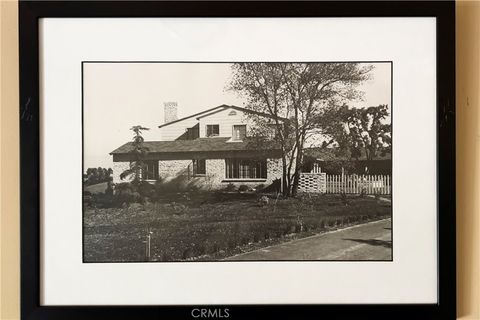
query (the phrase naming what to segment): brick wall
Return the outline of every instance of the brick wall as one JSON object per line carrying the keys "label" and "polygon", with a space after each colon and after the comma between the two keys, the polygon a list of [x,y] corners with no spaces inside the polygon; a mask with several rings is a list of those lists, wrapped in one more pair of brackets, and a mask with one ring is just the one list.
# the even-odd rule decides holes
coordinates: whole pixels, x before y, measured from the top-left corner
{"label": "brick wall", "polygon": [[298,191],[308,193],[326,193],[326,173],[301,173],[299,182]]}
{"label": "brick wall", "polygon": [[130,162],[114,162],[113,165],[113,173],[112,175],[113,179],[113,183],[116,183],[127,182],[131,180],[131,177],[128,177],[128,179],[121,180],[120,178],[120,174],[129,168],[130,164]]}
{"label": "brick wall", "polygon": [[282,167],[282,163],[281,159],[268,159],[267,162],[267,180],[266,184],[272,184],[274,180],[282,178],[282,172],[283,174]]}
{"label": "brick wall", "polygon": [[281,159],[267,159],[267,179],[264,181],[252,181],[248,182],[244,181],[231,181],[225,180],[225,159],[206,159],[206,169],[207,175],[205,181],[209,189],[221,189],[226,187],[230,182],[236,186],[245,185],[249,186],[253,188],[260,184],[264,184],[266,186],[270,185],[273,181],[282,177],[282,172]]}
{"label": "brick wall", "polygon": [[188,166],[192,164],[192,160],[163,160],[158,162],[159,166],[159,177],[169,180],[180,175],[188,175]]}
{"label": "brick wall", "polygon": [[[252,181],[248,182],[244,181],[229,181],[225,180],[225,159],[206,159],[206,175],[203,177],[195,177],[196,182],[195,184],[206,190],[212,190],[225,188],[230,183],[231,183],[237,186],[246,185],[253,188],[259,184],[270,185],[275,180],[281,178],[282,172],[281,159],[267,159],[267,177],[266,181]],[[191,168],[192,160],[162,160],[158,162],[159,170],[159,176],[167,181],[171,180],[180,176],[188,177],[193,180]],[[120,180],[120,174],[129,167],[129,162],[114,162],[113,169],[113,182],[116,183],[125,182],[129,180]]]}

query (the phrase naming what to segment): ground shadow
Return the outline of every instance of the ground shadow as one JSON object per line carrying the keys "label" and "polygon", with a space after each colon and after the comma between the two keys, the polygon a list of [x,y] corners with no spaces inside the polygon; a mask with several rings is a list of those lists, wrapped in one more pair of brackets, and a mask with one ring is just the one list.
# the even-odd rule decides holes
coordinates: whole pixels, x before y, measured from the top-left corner
{"label": "ground shadow", "polygon": [[382,246],[386,248],[392,248],[392,244],[391,241],[387,241],[375,239],[353,239],[345,238],[342,240],[346,240],[353,241],[370,245],[375,246]]}

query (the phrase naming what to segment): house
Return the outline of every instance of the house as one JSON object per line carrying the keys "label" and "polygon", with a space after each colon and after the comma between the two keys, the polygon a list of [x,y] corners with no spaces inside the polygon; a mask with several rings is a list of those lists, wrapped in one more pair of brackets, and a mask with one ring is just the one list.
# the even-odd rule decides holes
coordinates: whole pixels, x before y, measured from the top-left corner
{"label": "house", "polygon": [[[144,179],[152,182],[160,179],[164,181],[179,178],[196,181],[207,189],[221,189],[232,183],[236,185],[246,185],[254,187],[260,184],[269,185],[282,176],[281,155],[280,149],[273,143],[269,143],[267,147],[260,148],[252,134],[259,119],[271,127],[271,134],[275,133],[274,126],[278,123],[284,123],[285,119],[231,105],[221,105],[177,120],[177,107],[175,103],[164,104],[165,122],[157,127],[160,139],[156,141],[145,141],[143,145],[148,149],[144,159],[146,168],[142,174]],[[110,153],[113,157],[113,183],[125,181],[120,179],[120,174],[126,170],[134,159],[131,152],[133,148],[130,141]]]}

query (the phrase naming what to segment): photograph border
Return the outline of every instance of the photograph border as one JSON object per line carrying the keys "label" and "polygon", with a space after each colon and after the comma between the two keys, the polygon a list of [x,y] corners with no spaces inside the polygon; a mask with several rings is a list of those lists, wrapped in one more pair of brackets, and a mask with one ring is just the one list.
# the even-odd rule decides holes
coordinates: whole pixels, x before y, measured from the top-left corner
{"label": "photograph border", "polygon": [[41,196],[39,154],[40,149],[39,102],[39,50],[38,19],[44,17],[426,17],[437,17],[437,147],[438,265],[438,303],[434,304],[302,305],[275,306],[271,305],[257,305],[229,306],[231,316],[241,318],[254,313],[260,317],[311,316],[321,314],[328,317],[347,318],[366,316],[373,319],[401,319],[408,317],[427,319],[455,318],[456,304],[455,256],[455,102],[455,5],[454,1],[394,2],[255,2],[142,2],[120,1],[98,2],[38,2],[21,1],[19,5],[20,93],[20,136],[21,254],[21,319],[128,319],[134,318],[155,319],[161,316],[172,318],[190,318],[192,307],[154,306],[120,306],[78,307],[40,306],[40,200]]}
{"label": "photograph border", "polygon": [[[197,263],[220,262],[301,262],[394,262],[394,252],[393,237],[394,233],[393,218],[393,196],[394,192],[393,157],[393,123],[393,81],[394,63],[390,60],[359,60],[357,61],[240,61],[243,63],[339,63],[390,63],[390,108],[391,134],[392,144],[390,164],[391,176],[390,184],[391,192],[391,207],[390,211],[391,227],[391,237],[390,260],[384,260],[368,259],[360,260],[356,259],[350,260],[297,259],[267,260],[205,260],[193,261],[184,260],[152,261],[147,261],[149,263],[175,263],[180,262]],[[85,158],[85,147],[84,134],[85,130],[84,123],[84,64],[172,64],[233,64],[237,61],[138,61],[116,60],[109,61],[107,60],[86,60],[81,62],[81,106],[82,150],[82,176],[85,172],[84,160]],[[84,223],[85,206],[82,205],[82,262],[91,264],[98,263],[109,263],[113,264],[124,263],[145,263],[146,261],[85,261],[85,242],[84,238],[85,234]],[[85,186],[82,181],[82,192],[81,199],[83,205],[83,196]],[[315,235],[325,234],[325,232],[315,233]],[[349,226],[350,227],[360,226],[361,224]],[[368,221],[369,222],[375,222],[378,220]]]}

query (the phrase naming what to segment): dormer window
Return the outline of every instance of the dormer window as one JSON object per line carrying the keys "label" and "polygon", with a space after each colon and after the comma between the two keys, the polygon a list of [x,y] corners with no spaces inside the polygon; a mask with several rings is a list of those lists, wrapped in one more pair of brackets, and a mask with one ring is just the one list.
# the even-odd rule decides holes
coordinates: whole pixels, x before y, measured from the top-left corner
{"label": "dormer window", "polygon": [[219,125],[217,124],[215,125],[207,125],[206,128],[206,136],[209,137],[219,136]]}
{"label": "dormer window", "polygon": [[246,125],[234,125],[233,128],[232,140],[237,141],[243,141],[246,136]]}

